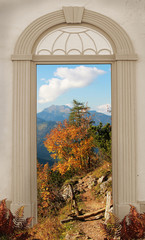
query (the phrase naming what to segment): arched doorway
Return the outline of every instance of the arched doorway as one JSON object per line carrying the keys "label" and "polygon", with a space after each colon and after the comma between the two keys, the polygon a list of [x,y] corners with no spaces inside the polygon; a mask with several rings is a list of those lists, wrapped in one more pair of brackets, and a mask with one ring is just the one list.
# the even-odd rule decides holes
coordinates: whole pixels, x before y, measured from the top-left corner
{"label": "arched doorway", "polygon": [[[135,111],[134,107],[135,95],[135,62],[137,58],[130,40],[125,31],[116,23],[112,20],[98,13],[87,10],[81,7],[65,7],[62,10],[42,16],[27,27],[18,39],[12,59],[13,63],[14,73],[13,86],[14,84],[13,101],[13,171],[12,190],[13,194],[11,210],[14,210],[23,205],[25,206],[25,217],[34,216],[34,224],[37,220],[37,207],[36,150],[36,65],[38,64],[89,63],[110,63],[112,66],[112,151],[113,173],[113,195],[114,211],[121,219],[128,211],[130,204],[138,207],[136,196],[136,166],[135,133]],[[61,55],[49,54],[38,54],[42,49],[40,46],[44,38],[52,32],[63,27],[67,27],[74,26],[83,27],[99,33],[108,43],[111,49],[109,54],[71,54],[73,55],[65,54]]]}

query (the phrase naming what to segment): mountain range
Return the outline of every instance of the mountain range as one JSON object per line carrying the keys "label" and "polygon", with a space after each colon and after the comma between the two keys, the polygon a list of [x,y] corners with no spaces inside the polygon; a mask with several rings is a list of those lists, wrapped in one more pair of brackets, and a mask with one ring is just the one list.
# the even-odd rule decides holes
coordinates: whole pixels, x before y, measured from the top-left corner
{"label": "mountain range", "polygon": [[[53,129],[57,124],[57,122],[62,121],[69,118],[70,108],[69,106],[63,105],[59,106],[57,105],[53,105],[49,107],[44,109],[42,112],[37,113],[37,157],[38,161],[42,164],[49,162],[50,167],[54,164],[54,160],[51,158],[50,154],[44,146],[43,142],[45,141],[45,138],[48,133],[50,133],[51,129]],[[106,123],[110,123],[111,125],[111,116],[103,114],[104,113],[97,112],[94,110],[90,110],[90,114],[92,118],[93,121],[95,121],[95,125],[98,125],[101,121],[104,126]]]}
{"label": "mountain range", "polygon": [[[44,109],[42,112],[37,113],[37,118],[44,119],[42,120],[49,121],[56,121],[54,122],[63,121],[64,119],[68,119],[71,107],[64,105],[57,106],[59,105],[53,105],[49,107]],[[89,111],[92,118],[95,122],[95,125],[98,125],[101,121],[104,126],[106,123],[110,123],[111,125],[111,116],[103,114],[104,113],[96,112],[95,110],[91,110]]]}

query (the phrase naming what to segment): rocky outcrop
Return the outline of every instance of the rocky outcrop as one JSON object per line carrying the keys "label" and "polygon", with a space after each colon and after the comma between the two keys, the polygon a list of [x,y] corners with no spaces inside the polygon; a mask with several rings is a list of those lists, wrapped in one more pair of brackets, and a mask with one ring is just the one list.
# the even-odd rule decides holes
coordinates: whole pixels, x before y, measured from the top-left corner
{"label": "rocky outcrop", "polygon": [[88,190],[89,189],[90,189],[97,184],[97,178],[90,175],[85,176],[84,178],[80,179],[79,180],[77,184],[76,185],[76,189],[81,192],[84,192]]}
{"label": "rocky outcrop", "polygon": [[[98,186],[97,193],[105,196],[107,191],[108,191],[108,186],[111,186],[112,184],[112,177],[110,172],[106,172],[106,174],[105,174],[99,178],[96,177],[89,174],[84,177],[77,180],[78,181],[71,182],[75,194],[83,193],[91,189],[96,186]],[[69,184],[67,182],[61,189],[61,194],[64,200],[67,201],[67,199],[68,199],[72,198],[72,194],[71,189]]]}
{"label": "rocky outcrop", "polygon": [[65,201],[70,198],[72,198],[72,192],[71,188],[69,184],[65,184],[62,188],[61,190],[61,194],[63,198]]}

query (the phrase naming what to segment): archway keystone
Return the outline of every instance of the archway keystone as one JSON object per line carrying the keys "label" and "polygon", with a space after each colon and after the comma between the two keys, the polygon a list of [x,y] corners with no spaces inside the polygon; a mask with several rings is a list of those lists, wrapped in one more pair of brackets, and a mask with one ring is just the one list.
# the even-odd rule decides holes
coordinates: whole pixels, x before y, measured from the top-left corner
{"label": "archway keystone", "polygon": [[84,7],[63,7],[63,10],[65,18],[66,23],[81,23],[82,21],[83,14],[84,10]]}
{"label": "archway keystone", "polygon": [[[139,209],[139,205],[136,198],[136,165],[135,122],[135,85],[136,75],[135,73],[137,57],[130,39],[124,30],[115,22],[111,19],[98,13],[81,8],[71,7],[45,15],[34,21],[23,31],[18,40],[12,57],[14,73],[13,76],[13,137],[13,172],[12,189],[13,195],[11,207],[12,212],[22,205],[25,205],[25,217],[33,216],[35,224],[37,220],[37,185],[36,152],[36,64],[61,64],[66,63],[70,64],[77,63],[110,63],[112,66],[112,146],[113,178],[113,195],[114,213],[121,218],[128,213],[130,203]],[[35,55],[35,49],[40,41],[46,33],[63,26],[68,26],[67,22],[71,23],[71,27],[75,23],[94,29],[101,32],[110,43],[114,53],[110,55],[64,56],[58,55],[52,56]],[[70,12],[70,20],[68,17],[68,9]]]}

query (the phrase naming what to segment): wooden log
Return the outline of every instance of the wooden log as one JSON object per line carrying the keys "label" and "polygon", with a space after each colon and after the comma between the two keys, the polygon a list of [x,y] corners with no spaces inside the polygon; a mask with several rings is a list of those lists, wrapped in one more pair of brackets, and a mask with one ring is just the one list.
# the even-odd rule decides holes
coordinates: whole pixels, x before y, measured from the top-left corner
{"label": "wooden log", "polygon": [[71,221],[78,220],[74,217],[72,217],[65,219],[61,220],[61,224],[63,224]]}
{"label": "wooden log", "polygon": [[76,215],[72,217],[66,218],[68,219],[61,220],[62,225],[64,223],[65,223],[76,220],[84,220],[90,217],[98,215],[105,212],[106,207],[101,209],[100,209],[94,212],[89,213],[82,215],[78,216]]}
{"label": "wooden log", "polygon": [[105,212],[105,208],[101,208],[103,209],[100,209],[94,212],[87,213],[83,215],[78,216],[78,220],[81,220],[82,218],[82,220],[90,217],[95,216],[97,215]]}

